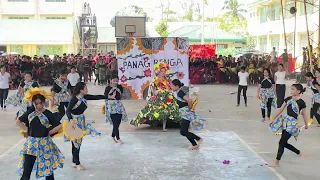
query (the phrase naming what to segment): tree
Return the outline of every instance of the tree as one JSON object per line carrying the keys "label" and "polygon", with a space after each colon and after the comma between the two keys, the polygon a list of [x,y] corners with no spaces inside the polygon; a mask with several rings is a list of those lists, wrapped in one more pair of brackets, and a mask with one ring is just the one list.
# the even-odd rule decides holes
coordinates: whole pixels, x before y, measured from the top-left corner
{"label": "tree", "polygon": [[147,18],[147,22],[151,22],[152,20],[143,9],[144,8],[141,8],[135,5],[131,5],[127,6],[121,10],[116,13],[114,17],[110,20],[110,25],[113,27],[115,27],[115,17],[118,16],[142,16]]}
{"label": "tree", "polygon": [[208,5],[208,4],[207,0],[191,0],[189,1],[185,2],[180,2],[182,6],[182,10],[183,9],[185,10],[183,15],[180,17],[182,21],[189,21],[191,22],[196,21],[200,21],[202,18],[200,5],[203,3],[206,5]]}
{"label": "tree", "polygon": [[165,20],[161,20],[157,26],[156,25],[156,30],[161,37],[167,37],[168,35],[168,26],[166,21]]}
{"label": "tree", "polygon": [[243,4],[239,4],[238,1],[239,0],[225,0],[224,3],[224,7],[221,9],[226,10],[225,14],[227,14],[234,18],[239,19],[237,20],[241,19],[245,19],[245,18],[242,13],[246,13],[247,11],[241,7],[245,6]]}

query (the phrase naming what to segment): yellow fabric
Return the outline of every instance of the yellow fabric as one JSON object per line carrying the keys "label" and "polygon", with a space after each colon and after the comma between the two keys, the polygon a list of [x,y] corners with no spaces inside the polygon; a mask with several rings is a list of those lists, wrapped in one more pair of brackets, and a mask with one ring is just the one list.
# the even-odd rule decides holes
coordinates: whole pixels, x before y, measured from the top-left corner
{"label": "yellow fabric", "polygon": [[52,97],[52,93],[48,92],[45,91],[40,88],[36,87],[37,88],[31,88],[26,92],[25,92],[24,96],[24,100],[28,101],[32,101],[33,96],[39,94],[43,95],[46,99],[51,99]]}
{"label": "yellow fabric", "polygon": [[105,105],[103,105],[101,109],[103,115],[104,114],[106,113],[105,110]]}
{"label": "yellow fabric", "polygon": [[76,139],[75,138],[71,138],[67,133],[66,131],[65,133],[66,126],[70,123],[72,122],[64,121],[63,124],[63,133],[66,137],[68,139],[72,141],[74,141],[78,139],[82,139],[87,133],[88,132],[83,131],[83,134],[81,135],[82,136]]}
{"label": "yellow fabric", "polygon": [[191,111],[195,112],[195,109],[198,103],[198,96],[196,96],[195,100],[193,102],[192,106]]}

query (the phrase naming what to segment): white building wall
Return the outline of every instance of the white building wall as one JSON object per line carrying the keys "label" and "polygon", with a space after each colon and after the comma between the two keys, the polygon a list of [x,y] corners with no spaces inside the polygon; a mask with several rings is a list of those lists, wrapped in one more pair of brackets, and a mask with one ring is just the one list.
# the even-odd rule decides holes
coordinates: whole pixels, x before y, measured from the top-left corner
{"label": "white building wall", "polygon": [[35,4],[36,0],[28,0],[28,2],[13,2],[6,0],[0,0],[1,2],[0,9],[0,13],[5,14],[35,14],[36,10],[36,8]]}
{"label": "white building wall", "polygon": [[0,0],[0,13],[2,16],[5,15],[35,15],[35,18],[40,18],[40,15],[69,15],[73,15],[75,10],[77,12],[76,16],[80,10],[81,6],[79,2],[81,0],[79,0],[75,3],[76,0],[66,0],[66,2],[46,2],[46,0],[29,0],[26,2],[13,2],[6,0]]}
{"label": "white building wall", "polygon": [[40,0],[39,3],[39,14],[57,14],[72,15],[74,10],[74,5],[73,7],[74,0],[66,0],[66,2],[47,2],[44,0]]}
{"label": "white building wall", "polygon": [[[258,6],[250,7],[248,11],[249,15],[248,22],[248,30],[250,35],[256,37],[257,43],[256,50],[264,51],[268,53],[271,52],[273,46],[276,46],[276,44],[280,44],[276,48],[279,53],[281,54],[285,48],[285,37],[283,27],[282,16],[280,16],[280,20],[268,21],[264,23],[260,23],[260,14]],[[306,47],[308,43],[307,36],[307,28],[305,16],[299,14],[300,7],[297,7],[296,30],[296,36],[295,40],[296,42],[295,55],[298,56],[302,55],[302,47]],[[316,32],[312,35],[312,39],[317,42],[318,40],[318,28],[319,16],[318,12],[313,13],[308,16],[308,26],[310,34],[313,32]],[[293,43],[293,33],[295,28],[294,23],[294,18],[285,19],[285,27],[287,39]],[[293,50],[293,45],[287,41],[287,47],[288,51]],[[315,42],[311,42],[311,43],[315,49],[316,44]],[[279,39],[279,43],[275,43],[276,39]],[[264,5],[268,6],[267,4]]]}

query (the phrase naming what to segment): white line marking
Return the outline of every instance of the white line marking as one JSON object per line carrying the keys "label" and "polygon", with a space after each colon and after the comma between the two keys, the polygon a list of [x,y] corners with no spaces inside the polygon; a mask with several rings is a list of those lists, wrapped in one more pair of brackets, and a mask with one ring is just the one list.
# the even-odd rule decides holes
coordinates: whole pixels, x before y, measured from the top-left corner
{"label": "white line marking", "polygon": [[10,153],[14,151],[18,146],[20,146],[25,139],[24,137],[23,139],[22,139],[17,143],[10,148],[6,151],[0,155],[0,159],[4,158],[6,156]]}
{"label": "white line marking", "polygon": [[[244,145],[249,149],[247,150],[249,150],[258,157],[262,159],[264,162],[264,163],[268,163],[255,151],[254,150],[254,149],[249,146],[241,137],[234,132],[232,130],[232,132],[236,138],[237,137],[243,144]],[[279,179],[280,180],[287,180],[273,168],[268,166],[268,167],[271,171],[275,173],[275,174]]]}
{"label": "white line marking", "polygon": [[260,145],[262,143],[248,143],[246,144],[253,145]]}
{"label": "white line marking", "polygon": [[271,154],[273,152],[256,152],[259,154]]}

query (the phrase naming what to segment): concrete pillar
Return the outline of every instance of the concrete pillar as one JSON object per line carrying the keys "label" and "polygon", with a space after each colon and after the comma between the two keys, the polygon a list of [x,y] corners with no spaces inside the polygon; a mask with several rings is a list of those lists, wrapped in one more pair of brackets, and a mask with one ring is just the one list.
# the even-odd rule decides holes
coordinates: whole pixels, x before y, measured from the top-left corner
{"label": "concrete pillar", "polygon": [[285,34],[280,34],[279,37],[280,35],[279,39],[280,37],[279,42],[279,50],[278,54],[282,54],[284,49],[285,49],[285,44],[284,40],[285,42],[284,35]]}
{"label": "concrete pillar", "polygon": [[272,48],[271,45],[271,41],[269,33],[267,36],[267,40],[266,53],[267,53],[271,52]]}

